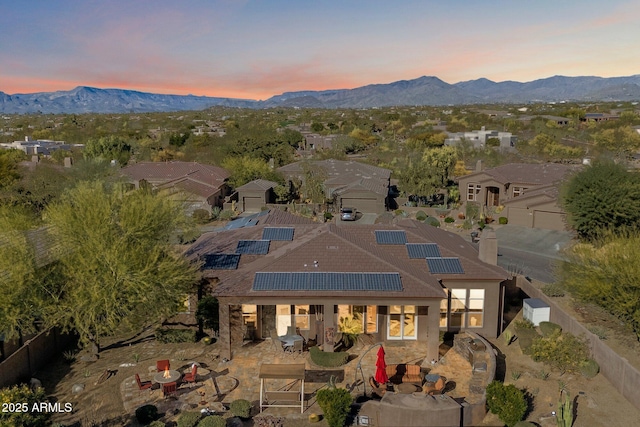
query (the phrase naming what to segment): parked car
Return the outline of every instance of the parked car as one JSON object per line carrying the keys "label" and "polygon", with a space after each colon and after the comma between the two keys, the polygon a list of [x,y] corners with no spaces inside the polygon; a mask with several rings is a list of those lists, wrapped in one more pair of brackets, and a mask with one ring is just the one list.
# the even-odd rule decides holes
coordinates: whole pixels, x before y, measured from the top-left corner
{"label": "parked car", "polygon": [[345,207],[340,209],[340,217],[342,221],[354,221],[356,220],[357,210],[354,208]]}

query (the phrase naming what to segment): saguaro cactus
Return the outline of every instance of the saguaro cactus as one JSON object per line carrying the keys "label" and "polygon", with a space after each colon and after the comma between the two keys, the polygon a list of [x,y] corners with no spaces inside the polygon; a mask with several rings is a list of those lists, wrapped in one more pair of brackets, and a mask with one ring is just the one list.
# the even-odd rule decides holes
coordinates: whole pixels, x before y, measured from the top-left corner
{"label": "saguaro cactus", "polygon": [[557,427],[571,427],[573,423],[573,402],[569,395],[568,391],[562,389],[560,393],[560,398],[558,402],[558,411],[556,415],[557,423]]}

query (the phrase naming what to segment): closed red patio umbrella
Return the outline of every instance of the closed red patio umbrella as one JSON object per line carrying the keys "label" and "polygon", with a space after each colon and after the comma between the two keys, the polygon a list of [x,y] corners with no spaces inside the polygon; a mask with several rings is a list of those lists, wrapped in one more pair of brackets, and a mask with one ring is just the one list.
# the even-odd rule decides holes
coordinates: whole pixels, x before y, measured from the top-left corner
{"label": "closed red patio umbrella", "polygon": [[386,384],[388,381],[388,377],[386,371],[385,352],[382,346],[378,349],[377,356],[376,367],[375,380],[380,384]]}

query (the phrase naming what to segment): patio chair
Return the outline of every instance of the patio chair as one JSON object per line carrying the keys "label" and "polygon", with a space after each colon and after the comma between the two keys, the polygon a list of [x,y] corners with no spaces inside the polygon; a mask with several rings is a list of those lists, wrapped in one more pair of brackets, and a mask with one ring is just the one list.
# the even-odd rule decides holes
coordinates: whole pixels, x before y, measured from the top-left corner
{"label": "patio chair", "polygon": [[298,341],[294,341],[292,346],[287,347],[285,350],[286,353],[295,356],[302,354],[304,346],[304,341],[302,340],[296,340]]}
{"label": "patio chair", "polygon": [[386,391],[386,386],[378,384],[372,375],[369,379],[369,384],[372,389],[372,393],[376,395],[381,398],[383,397],[387,390]]}
{"label": "patio chair", "polygon": [[197,383],[197,371],[198,365],[194,364],[190,373],[185,374],[183,378],[184,381],[189,383],[192,388],[193,384]]}
{"label": "patio chair", "polygon": [[139,375],[136,372],[135,377],[138,387],[140,391],[147,390],[151,393],[151,389],[153,385],[152,381],[148,381],[142,382]]}
{"label": "patio chair", "polygon": [[170,361],[168,360],[160,360],[156,362],[156,368],[158,372],[164,371],[170,369]]}
{"label": "patio chair", "polygon": [[177,383],[175,382],[172,382],[168,383],[164,383],[162,387],[163,391],[163,395],[165,398],[176,395],[177,393]]}

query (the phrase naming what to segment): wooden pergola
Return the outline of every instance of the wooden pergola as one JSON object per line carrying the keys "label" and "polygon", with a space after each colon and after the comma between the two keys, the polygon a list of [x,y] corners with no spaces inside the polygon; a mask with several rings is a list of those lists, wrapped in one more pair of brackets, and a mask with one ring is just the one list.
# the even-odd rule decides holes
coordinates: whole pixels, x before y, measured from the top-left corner
{"label": "wooden pergola", "polygon": [[[304,392],[305,370],[305,364],[262,364],[259,371],[260,387],[260,412],[266,407],[300,407],[301,413],[304,413]],[[293,380],[300,381],[300,390],[269,390],[265,388],[265,381],[270,379],[275,380]]]}

